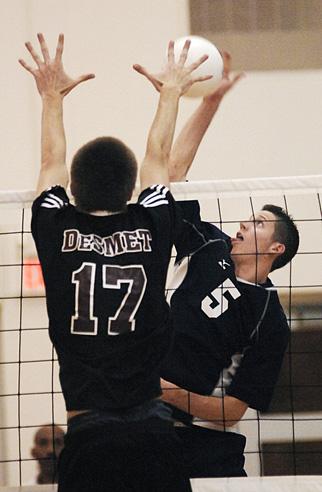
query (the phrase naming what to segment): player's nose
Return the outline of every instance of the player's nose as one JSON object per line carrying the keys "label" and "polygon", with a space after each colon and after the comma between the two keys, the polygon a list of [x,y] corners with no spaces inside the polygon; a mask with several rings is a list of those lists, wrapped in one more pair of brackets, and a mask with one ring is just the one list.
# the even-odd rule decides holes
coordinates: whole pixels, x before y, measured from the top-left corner
{"label": "player's nose", "polygon": [[240,232],[243,232],[241,231],[246,230],[246,226],[247,227],[245,222],[240,222]]}

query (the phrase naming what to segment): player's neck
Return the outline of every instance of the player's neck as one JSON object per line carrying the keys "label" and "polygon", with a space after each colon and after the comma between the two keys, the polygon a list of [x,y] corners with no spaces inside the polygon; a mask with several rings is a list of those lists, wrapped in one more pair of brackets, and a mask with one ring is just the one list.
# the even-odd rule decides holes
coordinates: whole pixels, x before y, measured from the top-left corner
{"label": "player's neck", "polygon": [[249,262],[240,262],[242,263],[235,262],[235,273],[237,277],[248,282],[258,284],[262,284],[266,282],[270,269],[266,263],[267,262],[255,261]]}
{"label": "player's neck", "polygon": [[125,210],[113,212],[101,210],[96,211],[90,212],[89,211],[89,215],[100,216],[108,216],[120,214],[125,212],[123,211]]}

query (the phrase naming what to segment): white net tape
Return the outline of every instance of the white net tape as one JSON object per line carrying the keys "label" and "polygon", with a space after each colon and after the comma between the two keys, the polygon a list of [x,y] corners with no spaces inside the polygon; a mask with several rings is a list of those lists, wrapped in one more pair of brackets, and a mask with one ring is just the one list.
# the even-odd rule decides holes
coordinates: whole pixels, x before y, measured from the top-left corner
{"label": "white net tape", "polygon": [[[195,181],[189,182],[171,183],[171,189],[176,198],[182,200],[186,198],[193,199],[203,197],[218,197],[241,196],[250,195],[254,196],[267,195],[277,195],[284,192],[288,194],[309,193],[318,193],[322,191],[322,175],[309,175],[305,176],[274,177],[264,178],[251,178],[228,180]],[[33,200],[36,194],[31,190],[16,190],[14,191],[0,191],[0,203],[5,204],[21,204],[27,207]],[[138,188],[136,188],[136,194],[138,194]]]}

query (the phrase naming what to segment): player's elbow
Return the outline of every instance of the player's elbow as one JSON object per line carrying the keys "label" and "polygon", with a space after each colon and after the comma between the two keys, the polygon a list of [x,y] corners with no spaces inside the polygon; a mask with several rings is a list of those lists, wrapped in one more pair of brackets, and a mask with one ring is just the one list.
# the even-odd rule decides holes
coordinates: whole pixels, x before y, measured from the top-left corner
{"label": "player's elbow", "polygon": [[182,172],[184,171],[178,166],[173,166],[170,162],[169,169],[169,178],[170,182],[181,182],[186,181],[186,172]]}
{"label": "player's elbow", "polygon": [[248,407],[248,404],[236,398],[229,396],[225,396],[223,403],[223,420],[226,427],[231,427],[235,425],[240,422],[244,415]]}
{"label": "player's elbow", "polygon": [[177,152],[174,156],[172,151],[170,154],[168,167],[169,171],[169,176],[170,182],[175,182],[186,181],[186,177],[189,167],[189,163],[186,162],[186,160],[177,155]]}
{"label": "player's elbow", "polygon": [[227,418],[225,415],[221,423],[222,427],[226,428],[230,428],[235,426],[236,425],[240,422],[241,418],[239,418],[235,416],[234,418]]}

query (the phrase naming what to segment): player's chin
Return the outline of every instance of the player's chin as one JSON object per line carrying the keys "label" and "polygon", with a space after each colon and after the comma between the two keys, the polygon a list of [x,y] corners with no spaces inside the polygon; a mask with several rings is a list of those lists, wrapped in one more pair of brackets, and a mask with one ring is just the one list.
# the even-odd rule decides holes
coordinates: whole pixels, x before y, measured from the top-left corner
{"label": "player's chin", "polygon": [[237,254],[241,251],[241,247],[239,246],[241,246],[240,242],[237,241],[233,242],[232,240],[231,244],[232,248],[231,246],[231,255]]}

